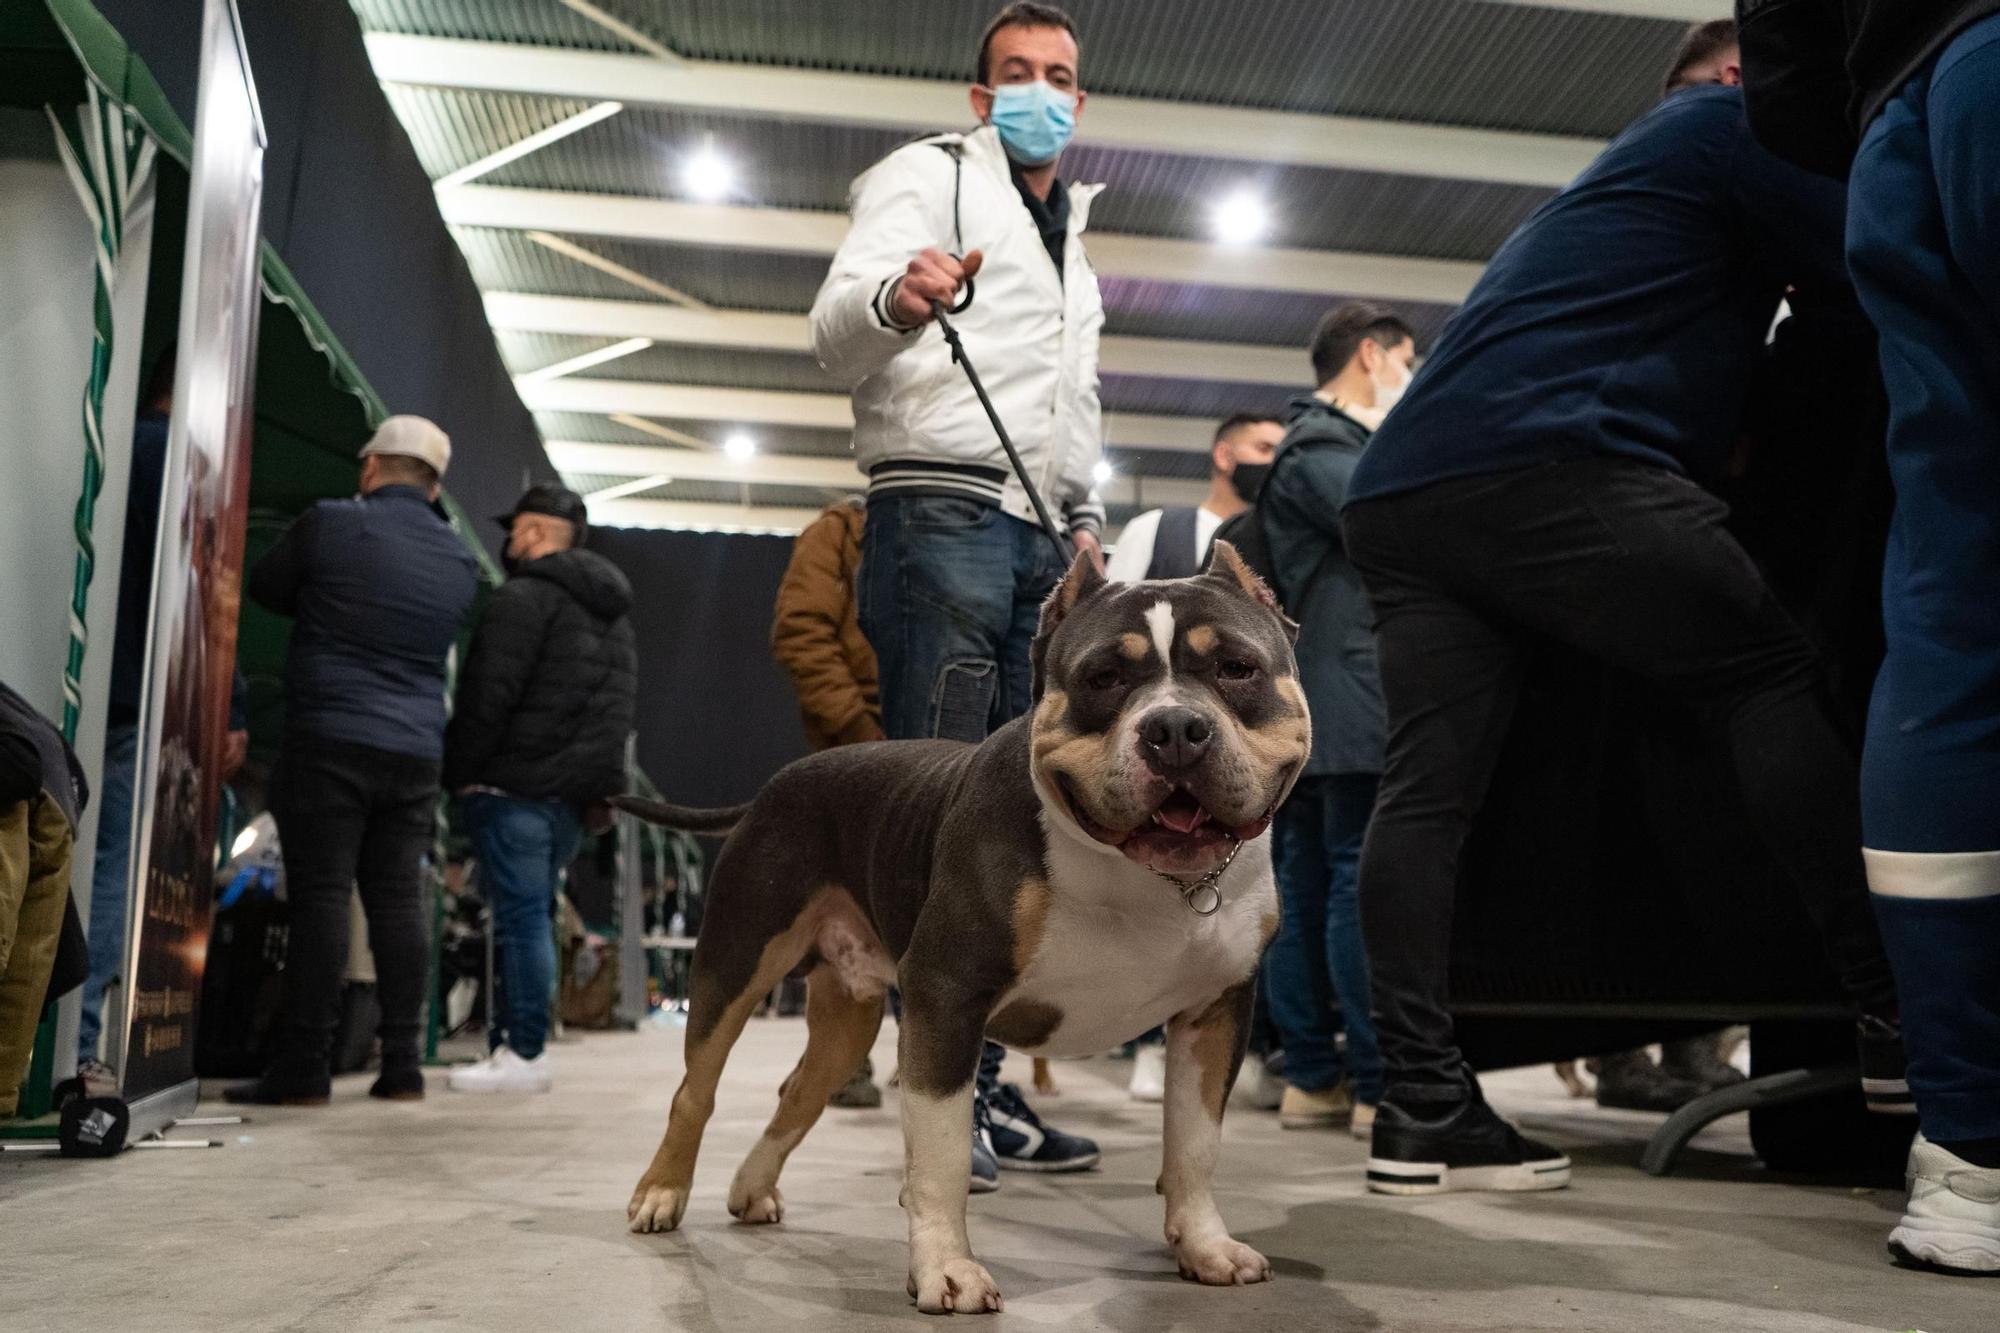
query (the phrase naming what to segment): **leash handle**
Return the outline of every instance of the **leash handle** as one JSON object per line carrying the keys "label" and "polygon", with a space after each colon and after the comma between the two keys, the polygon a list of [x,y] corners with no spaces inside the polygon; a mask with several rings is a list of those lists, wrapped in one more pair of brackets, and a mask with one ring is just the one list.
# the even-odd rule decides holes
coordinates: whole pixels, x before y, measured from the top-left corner
{"label": "leash handle", "polygon": [[965,297],[948,311],[941,301],[932,300],[930,304],[933,315],[945,340],[951,349],[954,362],[962,367],[1038,517],[1055,551],[1059,567],[1066,569],[1074,553],[1073,547],[1065,541],[1032,480],[1018,451],[993,405],[973,364],[965,353],[960,336],[947,316],[964,310],[972,300],[972,282],[967,280]]}

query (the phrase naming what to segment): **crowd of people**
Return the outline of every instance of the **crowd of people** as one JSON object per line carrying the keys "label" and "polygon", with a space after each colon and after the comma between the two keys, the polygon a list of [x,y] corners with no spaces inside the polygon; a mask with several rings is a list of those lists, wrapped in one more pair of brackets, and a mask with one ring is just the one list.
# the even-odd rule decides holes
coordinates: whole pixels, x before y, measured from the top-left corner
{"label": "crowd of people", "polygon": [[[1349,302],[1323,318],[1308,349],[1315,386],[1277,421],[1247,413],[1222,424],[1203,505],[1137,516],[1110,557],[1114,578],[1188,576],[1218,533],[1241,547],[1301,625],[1296,655],[1315,724],[1312,757],[1273,834],[1284,913],[1260,986],[1283,1065],[1282,1124],[1347,1127],[1370,1142],[1369,1186],[1390,1193],[1562,1187],[1569,1159],[1523,1136],[1488,1106],[1454,1038],[1445,980],[1460,856],[1504,743],[1533,644],[1549,640],[1645,679],[1688,706],[1731,760],[1752,824],[1798,898],[1854,1008],[1862,1092],[1873,1111],[1921,1114],[1908,1213],[1890,1243],[1905,1259],[1963,1269],[2000,1269],[2000,975],[2000,832],[1990,821],[2000,626],[1988,605],[2000,303],[1992,275],[1999,23],[1980,2],[1908,10],[1873,3],[1849,33],[1837,6],[1746,5],[1747,20],[1694,27],[1665,74],[1662,97],[1503,246],[1419,368],[1413,330],[1388,307]],[[902,146],[855,182],[852,226],[812,312],[817,358],[852,389],[867,503],[836,506],[798,546],[773,642],[798,679],[809,732],[826,744],[884,734],[977,739],[1027,708],[1034,610],[1058,577],[1026,489],[1004,463],[932,320],[940,307],[987,353],[981,367],[1035,481],[1064,519],[1079,558],[1099,558],[1097,343],[1102,308],[1081,239],[1092,190],[1060,178],[1060,156],[1085,108],[1075,30],[1060,9],[1015,3],[984,34],[971,101],[982,127]],[[1849,302],[1854,288],[1881,331],[1898,510],[1885,587],[1889,650],[1860,767],[1829,711],[1820,656],[1728,529],[1714,486],[1731,462],[1752,379],[1781,303]],[[990,1188],[994,1161],[1049,1170],[1095,1160],[1094,1148],[1041,1126],[990,1050],[979,1074],[973,1177]],[[1605,1055],[1601,1068],[1623,1098],[1661,1098],[1727,1082],[1726,1038],[1671,1044],[1660,1067],[1635,1051]],[[1009,1163],[1013,1142],[1065,1145],[1057,1162]]]}
{"label": "crowd of people", "polygon": [[[1138,515],[1109,554],[1114,580],[1190,577],[1220,536],[1271,582],[1298,628],[1297,663],[1314,722],[1311,756],[1273,831],[1283,916],[1263,969],[1259,1044],[1286,1128],[1342,1128],[1369,1142],[1368,1186],[1388,1194],[1565,1186],[1568,1157],[1522,1135],[1488,1105],[1453,1033],[1446,971],[1460,859],[1506,738],[1534,645],[1550,641],[1646,680],[1686,705],[1732,764],[1748,818],[1808,916],[1854,1011],[1862,1091],[1872,1110],[1919,1114],[1907,1212],[1890,1243],[1904,1259],[1967,1271],[2000,1271],[2000,631],[1989,591],[2000,555],[2000,3],[1838,5],[1743,4],[1744,20],[1696,26],[1665,73],[1662,97],[1502,246],[1426,356],[1395,309],[1348,301],[1324,315],[1300,361],[1312,384],[1277,417],[1244,412],[1219,425],[1204,502]],[[970,99],[979,127],[904,144],[855,181],[850,229],[810,312],[816,359],[851,391],[865,497],[835,503],[797,539],[771,629],[814,747],[931,737],[975,742],[1031,707],[1036,618],[1065,569],[1037,517],[1036,491],[1058,514],[1073,559],[1104,561],[1098,344],[1105,313],[1083,238],[1095,188],[1062,178],[1062,155],[1086,107],[1075,27],[1060,9],[1018,2],[983,34]],[[292,902],[281,1049],[265,1076],[226,1095],[251,1103],[323,1104],[350,886],[359,884],[380,983],[381,1098],[422,1096],[417,1030],[425,974],[423,874],[440,791],[458,798],[482,867],[503,962],[489,1058],[448,1078],[467,1092],[546,1089],[551,900],[583,829],[623,785],[637,674],[626,576],[583,545],[588,515],[575,493],[540,484],[506,516],[508,578],[486,605],[447,714],[449,652],[478,590],[475,565],[436,507],[450,444],[431,422],[395,417],[365,449],[360,496],[310,509],[248,575],[253,600],[293,619],[282,756],[271,785]],[[1828,709],[1824,663],[1734,536],[1716,494],[1776,312],[1858,299],[1880,336],[1897,507],[1883,587],[1887,651],[1859,761]],[[1,922],[47,917],[45,825],[74,820],[72,768],[0,693]],[[1043,1124],[989,1042],[975,1081],[972,1187],[997,1189],[1000,1169],[1075,1172],[1098,1162],[1097,1144]],[[935,324],[949,309],[1021,454],[1016,472]],[[1666,1069],[1695,1087],[1730,1076],[1711,1039],[1668,1052]],[[874,1069],[864,1063],[835,1104],[879,1105]],[[1157,1098],[1157,1055],[1142,1037],[1132,1091]],[[106,787],[115,791],[128,720],[107,745]],[[114,951],[118,923],[92,913],[92,947]]]}

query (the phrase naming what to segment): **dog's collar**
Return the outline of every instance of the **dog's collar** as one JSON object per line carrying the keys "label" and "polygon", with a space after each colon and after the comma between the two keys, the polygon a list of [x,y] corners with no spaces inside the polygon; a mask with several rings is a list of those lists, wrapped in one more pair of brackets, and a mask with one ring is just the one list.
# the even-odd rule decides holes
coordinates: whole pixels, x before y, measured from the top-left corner
{"label": "dog's collar", "polygon": [[1219,882],[1243,848],[1244,842],[1238,841],[1221,864],[1192,881],[1183,879],[1148,865],[1147,869],[1176,888],[1188,908],[1198,916],[1211,916],[1219,910],[1222,904]]}

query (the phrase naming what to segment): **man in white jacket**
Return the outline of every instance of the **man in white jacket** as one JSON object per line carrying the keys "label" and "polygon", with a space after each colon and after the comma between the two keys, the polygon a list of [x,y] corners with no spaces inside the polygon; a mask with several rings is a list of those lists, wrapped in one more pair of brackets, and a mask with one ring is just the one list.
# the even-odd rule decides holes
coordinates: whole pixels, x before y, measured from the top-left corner
{"label": "man in white jacket", "polygon": [[[1042,603],[1065,572],[978,401],[935,325],[932,301],[947,307],[1037,490],[1065,525],[1072,548],[1100,560],[1103,511],[1090,485],[1102,451],[1097,352],[1104,308],[1080,238],[1098,186],[1063,183],[1057,167],[1083,105],[1074,27],[1066,14],[1047,5],[1018,3],[1001,10],[985,32],[969,101],[981,125],[969,133],[933,135],[899,148],[855,180],[851,225],[810,313],[816,359],[852,390],[856,460],[870,478],[859,583],[860,624],[878,655],[883,728],[891,739],[941,737],[977,741],[1030,707],[1030,644]],[[993,1188],[992,1161],[979,1156],[989,1137],[1002,1165],[1040,1171],[1085,1169],[1099,1159],[1096,1145],[1039,1124],[1011,1086],[998,1086],[999,1048],[990,1046],[980,1071],[980,1118],[992,1108],[992,1131],[975,1139],[975,1188]]]}

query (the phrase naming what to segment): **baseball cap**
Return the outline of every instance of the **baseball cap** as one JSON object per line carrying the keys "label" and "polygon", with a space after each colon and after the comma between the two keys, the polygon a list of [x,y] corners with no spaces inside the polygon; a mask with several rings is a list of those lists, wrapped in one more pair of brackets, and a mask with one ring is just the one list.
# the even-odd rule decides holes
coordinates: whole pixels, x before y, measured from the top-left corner
{"label": "baseball cap", "polygon": [[504,528],[510,529],[515,518],[522,514],[543,514],[568,521],[577,526],[579,541],[587,527],[587,510],[583,498],[574,491],[553,482],[536,483],[523,493],[511,512],[496,516],[496,521]]}
{"label": "baseball cap", "polygon": [[444,431],[427,419],[412,415],[395,415],[385,420],[361,452],[362,457],[373,455],[390,455],[414,458],[427,464],[442,477],[447,470],[451,452],[450,441]]}

